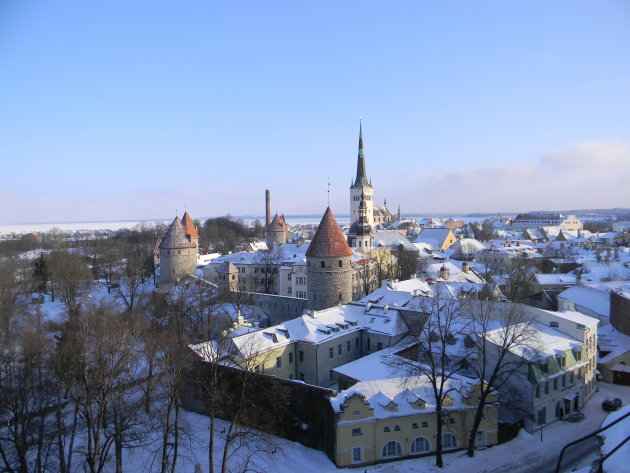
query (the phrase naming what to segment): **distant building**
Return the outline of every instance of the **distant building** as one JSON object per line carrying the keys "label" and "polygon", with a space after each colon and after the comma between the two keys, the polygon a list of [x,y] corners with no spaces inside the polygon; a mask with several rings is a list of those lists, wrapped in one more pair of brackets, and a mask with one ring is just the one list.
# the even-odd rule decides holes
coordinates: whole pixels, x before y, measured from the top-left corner
{"label": "distant building", "polygon": [[511,222],[511,228],[515,230],[521,230],[544,227],[557,226],[564,230],[576,231],[583,229],[583,223],[574,215],[567,215],[566,217],[558,213],[527,213],[517,215],[515,219]]}
{"label": "distant building", "polygon": [[423,243],[430,244],[433,251],[443,251],[451,247],[457,240],[457,238],[451,229],[447,228],[423,228],[414,241],[414,243]]}

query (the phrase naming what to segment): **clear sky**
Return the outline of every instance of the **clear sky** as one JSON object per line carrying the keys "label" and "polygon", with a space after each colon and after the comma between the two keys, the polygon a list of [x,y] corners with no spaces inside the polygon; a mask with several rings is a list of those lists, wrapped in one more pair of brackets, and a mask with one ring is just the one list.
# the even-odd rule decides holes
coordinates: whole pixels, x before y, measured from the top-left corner
{"label": "clear sky", "polygon": [[349,185],[355,171],[359,116],[363,117],[365,152],[377,204],[385,198],[393,211],[399,203],[404,212],[453,213],[630,206],[630,1],[594,1],[269,1],[47,0],[0,0],[0,223],[169,218],[186,206],[193,216],[264,214],[264,189],[271,189],[272,210],[288,214],[323,214],[329,178],[331,208],[340,215],[349,213]]}

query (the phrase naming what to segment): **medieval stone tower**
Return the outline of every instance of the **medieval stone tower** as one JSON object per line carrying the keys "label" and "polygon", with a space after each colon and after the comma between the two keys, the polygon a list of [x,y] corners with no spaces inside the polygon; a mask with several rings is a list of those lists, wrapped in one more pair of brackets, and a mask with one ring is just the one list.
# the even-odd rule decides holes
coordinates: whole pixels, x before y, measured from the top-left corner
{"label": "medieval stone tower", "polygon": [[319,310],[350,302],[352,298],[352,275],[351,260],[352,252],[330,208],[328,207],[306,252],[307,268],[307,278],[308,282],[307,289],[308,308],[312,310]]}
{"label": "medieval stone tower", "polygon": [[194,275],[196,271],[197,253],[197,243],[195,242],[192,234],[188,234],[184,224],[176,217],[167,231],[159,246],[160,270],[160,274],[159,283],[175,282],[187,275]]}
{"label": "medieval stone tower", "polygon": [[276,213],[273,219],[267,227],[266,232],[266,238],[267,242],[270,247],[274,245],[286,243],[287,239],[286,235],[287,229],[287,225],[283,215],[282,217]]}
{"label": "medieval stone tower", "polygon": [[372,227],[367,222],[367,206],[365,202],[364,195],[362,194],[358,210],[359,214],[358,220],[352,223],[348,232],[347,237],[349,246],[356,251],[363,253],[367,253],[372,249],[374,241]]}
{"label": "medieval stone tower", "polygon": [[359,219],[359,208],[362,196],[365,202],[366,222],[370,225],[374,224],[373,207],[373,187],[367,178],[362,135],[362,126],[360,123],[360,131],[356,178],[350,188],[350,223],[352,224]]}

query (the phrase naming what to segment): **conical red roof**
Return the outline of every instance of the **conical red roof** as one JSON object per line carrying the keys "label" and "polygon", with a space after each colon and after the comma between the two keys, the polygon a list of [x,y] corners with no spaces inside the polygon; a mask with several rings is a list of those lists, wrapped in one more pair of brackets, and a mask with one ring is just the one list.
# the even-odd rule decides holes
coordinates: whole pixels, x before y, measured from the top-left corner
{"label": "conical red roof", "polygon": [[193,238],[199,239],[199,236],[193,222],[191,218],[187,212],[185,212],[181,220],[185,228],[185,232]]}
{"label": "conical red roof", "polygon": [[306,257],[327,258],[331,258],[347,256],[351,256],[352,252],[329,206],[328,207],[306,252]]}

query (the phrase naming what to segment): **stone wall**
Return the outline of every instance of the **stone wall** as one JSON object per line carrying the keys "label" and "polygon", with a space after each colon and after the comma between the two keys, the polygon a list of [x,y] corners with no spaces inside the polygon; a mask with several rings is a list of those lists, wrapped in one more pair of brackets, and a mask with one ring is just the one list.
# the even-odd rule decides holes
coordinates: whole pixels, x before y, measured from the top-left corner
{"label": "stone wall", "polygon": [[[352,301],[352,269],[350,265],[350,257],[342,257],[340,258],[307,258],[307,273],[308,283],[307,290],[308,308],[312,310],[321,310],[332,307]],[[322,269],[322,262],[324,266]]]}
{"label": "stone wall", "polygon": [[196,271],[197,252],[196,248],[185,248],[183,249],[161,249],[160,254],[160,283],[164,283],[176,281],[187,275],[195,275]]}

